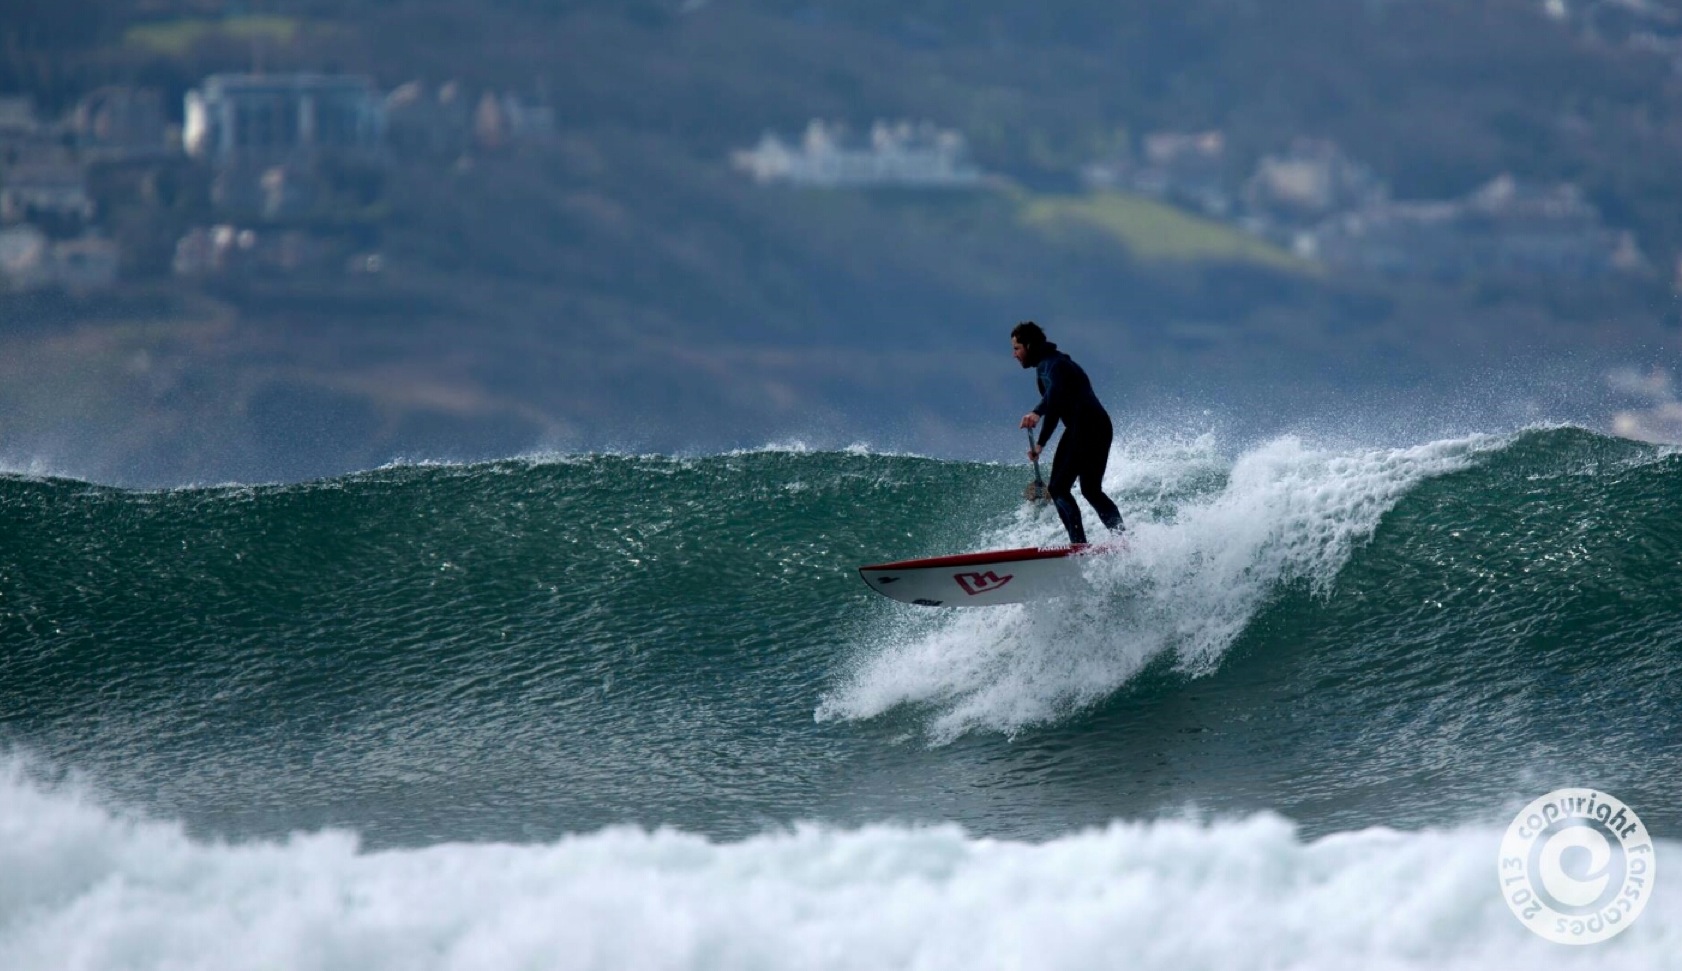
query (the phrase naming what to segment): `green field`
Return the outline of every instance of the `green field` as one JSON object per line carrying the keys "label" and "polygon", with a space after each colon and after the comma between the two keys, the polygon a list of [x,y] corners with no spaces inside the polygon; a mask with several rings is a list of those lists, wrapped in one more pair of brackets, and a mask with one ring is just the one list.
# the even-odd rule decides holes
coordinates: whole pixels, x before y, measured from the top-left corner
{"label": "green field", "polygon": [[302,25],[300,19],[280,16],[260,15],[215,20],[195,18],[172,20],[134,26],[124,36],[124,45],[174,57],[185,55],[195,44],[208,37],[219,34],[237,40],[267,40],[286,45],[296,37]]}
{"label": "green field", "polygon": [[1162,261],[1193,261],[1210,260],[1250,262],[1301,273],[1315,273],[1315,265],[1281,248],[1217,221],[1199,217],[1156,200],[1125,193],[1108,191],[1076,196],[1019,194],[1019,217],[1024,224],[1052,234],[1074,227],[1093,228],[1115,239],[1139,259]]}

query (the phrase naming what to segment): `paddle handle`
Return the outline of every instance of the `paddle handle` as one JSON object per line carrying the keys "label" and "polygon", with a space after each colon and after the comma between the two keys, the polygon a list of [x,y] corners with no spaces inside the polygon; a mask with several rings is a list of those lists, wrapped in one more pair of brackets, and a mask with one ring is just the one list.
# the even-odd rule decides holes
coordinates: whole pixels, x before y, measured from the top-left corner
{"label": "paddle handle", "polygon": [[[1030,455],[1034,470],[1036,485],[1043,485],[1043,481],[1037,456]],[[1031,454],[1035,445],[1033,429],[1025,429]]]}

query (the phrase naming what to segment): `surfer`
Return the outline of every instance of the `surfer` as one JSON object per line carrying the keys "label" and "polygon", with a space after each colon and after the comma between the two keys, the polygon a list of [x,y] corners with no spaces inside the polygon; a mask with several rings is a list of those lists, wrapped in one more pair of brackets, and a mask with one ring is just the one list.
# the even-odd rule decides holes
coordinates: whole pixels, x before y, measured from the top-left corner
{"label": "surfer", "polygon": [[1078,478],[1082,493],[1112,534],[1124,529],[1118,507],[1102,492],[1102,482],[1113,437],[1112,421],[1096,395],[1084,370],[1049,340],[1037,323],[1027,321],[1019,323],[1011,332],[1013,355],[1024,369],[1035,368],[1041,401],[1021,420],[1020,428],[1032,429],[1044,422],[1035,445],[1030,446],[1029,458],[1036,461],[1061,420],[1065,429],[1052,463],[1048,492],[1073,545],[1087,542],[1081,515],[1071,489]]}

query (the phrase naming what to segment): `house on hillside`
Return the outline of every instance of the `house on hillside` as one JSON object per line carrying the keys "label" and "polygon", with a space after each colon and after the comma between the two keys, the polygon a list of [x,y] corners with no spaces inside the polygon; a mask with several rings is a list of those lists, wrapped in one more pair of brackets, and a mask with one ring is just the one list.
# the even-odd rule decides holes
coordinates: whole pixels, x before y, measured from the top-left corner
{"label": "house on hillside", "polygon": [[385,131],[385,103],[368,77],[348,75],[292,74],[262,75],[220,74],[208,77],[185,97],[184,147],[188,154],[219,167],[266,165],[312,159],[324,153],[379,157]]}
{"label": "house on hillside", "polygon": [[468,147],[473,135],[473,111],[458,82],[449,82],[430,92],[425,83],[417,80],[405,83],[392,91],[385,97],[386,139],[392,150],[403,157],[417,155],[435,157],[458,155]]}
{"label": "house on hillside", "polygon": [[114,162],[163,157],[178,147],[171,143],[179,134],[172,131],[163,111],[163,92],[143,88],[119,88],[100,88],[80,100],[71,116],[71,132],[84,160],[110,160]]}
{"label": "house on hillside", "polygon": [[96,208],[88,192],[84,169],[62,158],[40,161],[22,161],[6,167],[0,178],[0,222],[11,223],[29,221],[76,229],[92,218]]}
{"label": "house on hillside", "polygon": [[1521,182],[1505,173],[1471,193],[1465,203],[1468,226],[1475,233],[1489,236],[1489,262],[1492,269],[1581,277],[1599,276],[1616,269],[1637,269],[1643,261],[1630,233],[1605,228],[1598,210],[1574,183],[1544,185]]}
{"label": "house on hillside", "polygon": [[929,122],[874,122],[866,144],[851,143],[845,126],[813,119],[798,144],[790,144],[773,133],[766,133],[755,148],[733,152],[731,164],[760,183],[783,182],[796,185],[830,187],[875,187],[964,188],[979,186],[983,175],[968,159],[967,141],[960,132],[938,128]]}
{"label": "house on hillside", "polygon": [[1408,202],[1384,202],[1329,217],[1313,229],[1299,233],[1293,238],[1293,247],[1298,254],[1334,267],[1397,277],[1453,279],[1464,275],[1470,269],[1468,248],[1462,235],[1463,206],[1453,201],[1412,201]]}
{"label": "house on hillside", "polygon": [[13,164],[32,152],[46,137],[35,115],[33,99],[28,96],[0,96],[0,165]]}
{"label": "house on hillside", "polygon": [[458,82],[448,82],[431,94],[423,81],[411,81],[397,87],[385,99],[387,139],[393,150],[401,154],[435,156],[457,154],[473,145],[490,152],[525,142],[542,141],[556,134],[555,110],[551,105],[530,103],[511,93],[484,92],[471,103]]}
{"label": "house on hillside", "polygon": [[35,113],[33,98],[27,95],[2,95],[0,99],[0,139],[14,139],[32,137],[38,134],[40,126]]}
{"label": "house on hillside", "polygon": [[1329,140],[1298,137],[1284,154],[1263,156],[1242,190],[1246,209],[1264,225],[1292,227],[1312,224],[1335,213],[1361,210],[1382,204],[1388,197],[1388,189],[1369,167],[1348,157],[1337,144]]}
{"label": "house on hillside", "polygon": [[1082,170],[1082,180],[1089,189],[1122,189],[1158,198],[1220,218],[1229,215],[1235,202],[1227,175],[1227,146],[1224,134],[1216,129],[1202,132],[1158,132],[1145,135],[1142,146],[1142,162],[1126,157],[1088,165]]}
{"label": "house on hillside", "polygon": [[1622,437],[1655,443],[1682,444],[1682,398],[1678,398],[1675,380],[1671,372],[1663,368],[1655,367],[1645,372],[1632,368],[1618,368],[1606,376],[1611,390],[1627,400],[1628,407],[1615,413],[1611,425],[1612,432]]}
{"label": "house on hillside", "polygon": [[201,278],[231,274],[281,276],[305,273],[319,275],[343,261],[344,245],[340,241],[299,230],[267,231],[225,224],[193,229],[177,241],[171,268],[178,277]]}
{"label": "house on hillside", "polygon": [[162,94],[158,90],[112,86],[101,88],[81,99],[71,117],[71,129],[84,159],[119,160],[156,158],[169,154],[171,137],[164,110]]}
{"label": "house on hillside", "polygon": [[1585,279],[1638,269],[1645,263],[1631,233],[1605,227],[1597,210],[1573,184],[1538,185],[1503,174],[1459,200],[1423,202],[1380,202],[1333,217],[1298,237],[1298,251],[1330,265],[1395,276],[1453,279],[1476,275],[1528,275]]}
{"label": "house on hillside", "polygon": [[377,195],[388,156],[385,145],[385,101],[368,77],[350,75],[287,74],[283,75],[212,75],[187,96],[183,142],[188,154],[207,161],[215,170],[210,197],[219,210],[233,218],[278,220],[305,217],[326,201],[347,195],[357,199],[351,205],[366,205],[368,196]]}
{"label": "house on hillside", "polygon": [[480,149],[494,151],[522,142],[544,140],[555,133],[554,111],[549,105],[528,105],[510,93],[498,96],[487,90],[482,95],[474,114],[474,138]]}

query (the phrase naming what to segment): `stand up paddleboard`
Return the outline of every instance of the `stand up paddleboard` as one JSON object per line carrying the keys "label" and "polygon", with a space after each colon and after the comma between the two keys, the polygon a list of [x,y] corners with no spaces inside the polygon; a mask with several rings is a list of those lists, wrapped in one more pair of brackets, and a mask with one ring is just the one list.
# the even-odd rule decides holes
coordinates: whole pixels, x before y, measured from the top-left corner
{"label": "stand up paddleboard", "polygon": [[1123,548],[1120,544],[1082,545],[1004,550],[909,560],[859,567],[860,576],[873,591],[906,604],[934,607],[988,606],[1051,599],[1083,588],[1082,565],[1087,557],[1115,552]]}

